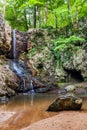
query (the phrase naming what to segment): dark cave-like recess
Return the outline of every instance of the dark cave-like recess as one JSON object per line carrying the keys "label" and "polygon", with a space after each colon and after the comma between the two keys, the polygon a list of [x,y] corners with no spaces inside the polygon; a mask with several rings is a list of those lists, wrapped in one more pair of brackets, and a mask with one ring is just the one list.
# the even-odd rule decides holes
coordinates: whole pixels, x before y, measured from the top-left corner
{"label": "dark cave-like recess", "polygon": [[74,70],[65,70],[70,76],[71,78],[76,80],[79,81],[83,81],[84,80],[82,76],[80,71]]}
{"label": "dark cave-like recess", "polygon": [[43,64],[41,63],[39,63],[37,67],[37,69],[42,69],[43,68]]}

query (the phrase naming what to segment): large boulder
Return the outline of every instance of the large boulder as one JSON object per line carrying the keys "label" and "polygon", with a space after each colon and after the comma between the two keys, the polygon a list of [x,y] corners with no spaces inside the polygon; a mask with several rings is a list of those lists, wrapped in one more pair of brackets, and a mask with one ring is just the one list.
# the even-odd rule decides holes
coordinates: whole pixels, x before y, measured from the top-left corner
{"label": "large boulder", "polygon": [[82,103],[82,99],[75,96],[71,94],[66,94],[68,95],[63,95],[58,97],[48,108],[47,110],[50,111],[55,111],[68,110],[77,110],[81,109]]}

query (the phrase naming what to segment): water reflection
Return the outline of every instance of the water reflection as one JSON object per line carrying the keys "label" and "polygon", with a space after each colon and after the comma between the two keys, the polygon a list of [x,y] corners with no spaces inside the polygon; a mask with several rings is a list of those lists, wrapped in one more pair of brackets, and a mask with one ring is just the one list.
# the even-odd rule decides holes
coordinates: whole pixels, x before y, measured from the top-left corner
{"label": "water reflection", "polygon": [[[2,126],[0,126],[0,129],[2,130],[12,130],[10,129],[14,130],[18,130],[24,127],[27,127],[28,125],[33,123],[37,121],[42,119],[47,118],[56,114],[56,113],[47,112],[46,110],[48,106],[56,97],[56,95],[46,94],[40,94],[30,93],[28,94],[27,92],[27,95],[21,95],[14,97],[11,99],[10,100],[5,106],[0,105],[0,109],[2,106],[2,110],[3,108],[6,112],[8,111],[12,112],[16,112],[16,114],[11,118],[5,122],[4,121]],[[5,127],[4,123],[8,124]]]}
{"label": "water reflection", "polygon": [[30,103],[32,107],[34,104],[34,95],[36,94],[33,93],[31,94],[30,95],[31,101],[30,99],[31,102]]}

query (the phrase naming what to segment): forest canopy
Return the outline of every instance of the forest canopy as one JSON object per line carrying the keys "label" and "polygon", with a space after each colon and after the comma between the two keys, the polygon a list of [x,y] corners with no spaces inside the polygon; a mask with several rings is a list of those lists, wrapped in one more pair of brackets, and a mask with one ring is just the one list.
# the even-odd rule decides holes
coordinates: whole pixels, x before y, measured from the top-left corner
{"label": "forest canopy", "polygon": [[15,29],[23,31],[27,31],[30,28],[53,28],[60,29],[70,25],[72,25],[77,28],[78,26],[78,21],[83,18],[86,18],[87,16],[87,1],[85,0],[50,0],[0,0],[0,11],[3,15],[8,22],[9,20],[9,22],[13,29],[15,28]]}

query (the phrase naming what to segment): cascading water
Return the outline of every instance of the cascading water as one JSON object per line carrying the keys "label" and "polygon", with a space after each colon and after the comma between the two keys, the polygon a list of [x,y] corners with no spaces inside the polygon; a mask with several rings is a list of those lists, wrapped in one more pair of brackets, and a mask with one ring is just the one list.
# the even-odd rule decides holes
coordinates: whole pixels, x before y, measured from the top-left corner
{"label": "cascading water", "polygon": [[25,92],[26,88],[26,81],[23,67],[20,66],[19,61],[17,61],[17,57],[16,48],[16,30],[13,30],[13,57],[14,59],[11,65],[13,70],[13,72],[14,70],[16,74],[22,79],[23,83],[23,92]]}
{"label": "cascading water", "polygon": [[33,81],[29,73],[27,73],[27,71],[25,67],[21,65],[23,64],[19,61],[17,59],[16,44],[16,30],[13,30],[13,57],[14,59],[11,63],[11,67],[14,72],[22,79],[23,83],[23,86],[22,90],[23,88],[23,93],[25,93],[27,88],[26,87],[26,77],[29,76],[28,78],[31,79],[30,82],[29,87],[30,85],[30,92],[31,94],[36,92],[34,91],[33,86]]}
{"label": "cascading water", "polygon": [[35,93],[33,86],[33,80],[31,78],[30,83],[30,93]]}
{"label": "cascading water", "polygon": [[13,58],[16,59],[16,30],[13,30]]}

